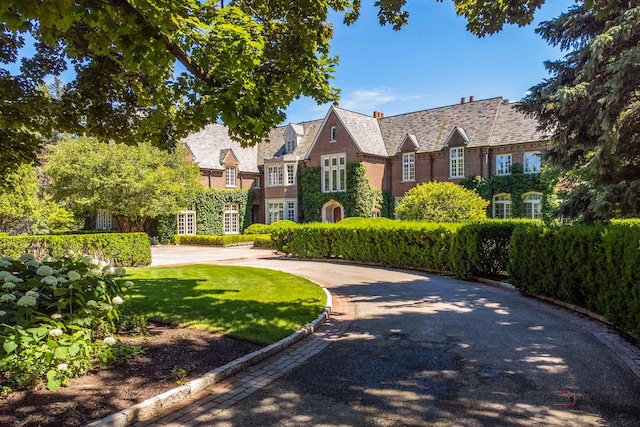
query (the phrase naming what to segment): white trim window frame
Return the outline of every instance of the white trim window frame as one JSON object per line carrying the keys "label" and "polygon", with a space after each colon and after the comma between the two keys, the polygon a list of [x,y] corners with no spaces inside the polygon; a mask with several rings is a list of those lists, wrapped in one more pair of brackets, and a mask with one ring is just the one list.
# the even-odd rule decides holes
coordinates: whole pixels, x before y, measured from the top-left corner
{"label": "white trim window frame", "polygon": [[450,149],[450,178],[464,178],[464,147],[455,147]]}
{"label": "white trim window frame", "polygon": [[540,193],[531,192],[523,194],[523,217],[530,219],[542,219],[542,194]]}
{"label": "white trim window frame", "polygon": [[285,203],[286,207],[285,214],[285,219],[298,222],[297,221],[297,200],[286,200]]}
{"label": "white trim window frame", "polygon": [[237,203],[227,202],[225,203],[224,218],[224,234],[239,234],[239,207]]}
{"label": "white trim window frame", "polygon": [[111,230],[112,226],[112,219],[111,215],[109,211],[105,209],[98,209],[96,212],[96,218],[95,229],[100,230]]}
{"label": "white trim window frame", "polygon": [[504,219],[511,218],[511,199],[509,194],[503,193],[502,194],[498,194],[493,197],[493,218],[500,219]]}
{"label": "white trim window frame", "polygon": [[340,154],[321,156],[321,165],[322,171],[321,178],[322,180],[321,185],[323,193],[338,192],[346,192],[346,156],[345,152]]}
{"label": "white trim window frame", "polygon": [[286,171],[286,185],[291,186],[295,185],[296,184],[295,177],[295,165],[293,164],[287,164],[285,165]]}
{"label": "white trim window frame", "polygon": [[254,179],[253,184],[253,188],[256,189],[260,189],[261,187],[261,178],[260,176],[256,176]]}
{"label": "white trim window frame", "polygon": [[283,165],[277,166],[267,166],[267,187],[278,186],[283,186]]}
{"label": "white trim window frame", "polygon": [[297,145],[296,140],[287,140],[285,146],[285,152],[288,153],[293,153],[295,150]]}
{"label": "white trim window frame", "polygon": [[496,155],[496,174],[500,176],[511,175],[512,155],[510,154],[502,154],[500,155]]}
{"label": "white trim window frame", "polygon": [[335,125],[330,128],[330,142],[336,142],[336,133],[337,133]]}
{"label": "white trim window frame", "polygon": [[412,152],[408,153],[402,153],[402,182],[415,182],[415,153]]}
{"label": "white trim window frame", "polygon": [[196,235],[196,213],[194,209],[186,209],[177,213],[177,231],[176,229],[178,235]]}
{"label": "white trim window frame", "polygon": [[227,166],[225,170],[225,186],[228,187],[236,187],[236,174],[237,170],[236,167],[231,166]]}
{"label": "white trim window frame", "polygon": [[541,167],[541,159],[539,151],[533,151],[531,152],[525,152],[523,155],[523,170],[525,174],[540,173]]}
{"label": "white trim window frame", "polygon": [[266,214],[267,224],[271,224],[277,221],[284,219],[284,203],[281,199],[276,201],[267,201],[266,206]]}

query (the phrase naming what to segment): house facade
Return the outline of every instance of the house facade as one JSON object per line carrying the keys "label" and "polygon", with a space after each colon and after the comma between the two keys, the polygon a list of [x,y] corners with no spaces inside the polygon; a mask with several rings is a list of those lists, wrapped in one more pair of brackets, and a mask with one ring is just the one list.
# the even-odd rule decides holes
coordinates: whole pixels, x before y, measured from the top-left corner
{"label": "house facade", "polygon": [[[336,222],[348,216],[353,209],[345,206],[345,194],[350,191],[349,165],[360,164],[374,198],[369,210],[371,216],[379,216],[381,193],[397,205],[407,191],[419,184],[432,181],[448,181],[459,183],[472,176],[490,179],[495,176],[510,176],[513,165],[520,164],[524,174],[540,174],[540,154],[547,146],[547,138],[537,131],[537,122],[519,112],[514,104],[500,97],[477,101],[472,97],[467,101],[464,97],[459,104],[387,117],[381,112],[367,115],[331,106],[323,119],[279,127],[271,131],[269,138],[256,146],[244,148],[229,137],[223,125],[213,124],[189,136],[183,141],[202,171],[201,183],[206,187],[220,189],[251,189],[254,193],[251,215],[251,223],[271,223],[284,219],[296,221],[320,220],[326,222]],[[540,218],[542,193],[533,188],[522,196],[523,202],[522,217]],[[497,192],[491,196],[493,218],[512,217],[510,194]],[[303,187],[299,180],[304,169],[314,170],[318,181]],[[197,218],[185,216],[182,223],[192,222],[189,232],[197,233]],[[225,227],[225,233],[241,232],[240,227]],[[300,204],[306,196],[306,219]],[[178,233],[187,232],[178,219]],[[313,192],[320,194],[310,202],[308,195]],[[317,206],[308,204],[317,200]]]}

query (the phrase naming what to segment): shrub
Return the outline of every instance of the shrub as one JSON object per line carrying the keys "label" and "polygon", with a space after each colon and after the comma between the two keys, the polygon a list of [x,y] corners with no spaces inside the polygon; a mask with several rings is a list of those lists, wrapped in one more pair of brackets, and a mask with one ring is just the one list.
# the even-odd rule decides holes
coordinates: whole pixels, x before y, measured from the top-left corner
{"label": "shrub", "polygon": [[116,268],[89,256],[78,258],[67,252],[63,257],[57,258],[47,256],[38,261],[30,254],[24,254],[17,259],[6,257],[0,258],[0,279],[2,283],[0,299],[0,380],[10,387],[29,388],[46,379],[48,388],[53,391],[66,383],[69,378],[87,371],[91,368],[96,358],[104,363],[114,358],[112,345],[118,343],[111,335],[115,330],[119,305],[123,303],[126,288],[132,284],[122,279],[126,272],[121,268]]}
{"label": "shrub", "polygon": [[215,236],[199,235],[174,235],[171,242],[177,244],[196,245],[217,246],[222,246],[236,244],[253,242],[257,237],[265,235],[242,235],[236,234],[234,235]]}
{"label": "shrub", "polygon": [[271,226],[267,224],[254,223],[256,224],[252,224],[244,230],[243,234],[270,234],[271,230]]}
{"label": "shrub", "polygon": [[96,258],[107,260],[117,266],[142,266],[151,264],[151,252],[149,238],[145,233],[96,233],[94,234],[55,235],[40,236],[16,236],[0,237],[0,256],[18,257],[23,253],[30,253],[39,259],[48,254],[57,257],[62,257],[66,250],[92,256]]}
{"label": "shrub", "polygon": [[253,246],[257,248],[271,248],[271,240],[270,235],[266,234],[262,235],[255,235],[254,240]]}
{"label": "shrub", "polygon": [[475,221],[486,219],[486,208],[490,202],[483,199],[474,191],[466,189],[459,185],[449,182],[431,182],[420,184],[408,191],[396,209],[397,217],[402,220],[411,220],[441,222],[452,222]]}

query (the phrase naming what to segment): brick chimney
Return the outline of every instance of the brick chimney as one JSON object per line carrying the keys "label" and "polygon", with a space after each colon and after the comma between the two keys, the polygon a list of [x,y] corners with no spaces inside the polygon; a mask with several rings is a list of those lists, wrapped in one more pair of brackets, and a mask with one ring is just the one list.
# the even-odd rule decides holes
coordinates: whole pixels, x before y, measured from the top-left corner
{"label": "brick chimney", "polygon": [[462,104],[466,104],[466,99],[467,98],[463,97],[462,96],[461,101],[460,103]]}
{"label": "brick chimney", "polygon": [[469,101],[470,102],[474,102],[475,100],[475,96],[470,96]]}
{"label": "brick chimney", "polygon": [[385,118],[384,117],[384,113],[378,111],[374,111],[373,113],[373,117],[377,119]]}

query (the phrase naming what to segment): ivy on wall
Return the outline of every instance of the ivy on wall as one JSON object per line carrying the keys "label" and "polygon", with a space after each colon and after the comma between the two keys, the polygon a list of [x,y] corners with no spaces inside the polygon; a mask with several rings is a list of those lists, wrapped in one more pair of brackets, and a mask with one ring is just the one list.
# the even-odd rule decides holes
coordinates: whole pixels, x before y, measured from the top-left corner
{"label": "ivy on wall", "polygon": [[476,190],[481,197],[491,202],[487,209],[488,216],[492,217],[493,207],[493,196],[502,193],[510,194],[512,217],[517,218],[522,217],[524,204],[523,199],[524,194],[528,192],[537,192],[542,193],[542,211],[543,219],[548,220],[553,216],[553,211],[557,205],[555,199],[555,185],[557,182],[557,175],[554,171],[547,169],[540,173],[532,174],[525,174],[522,165],[518,163],[514,163],[511,168],[511,175],[495,175],[488,179],[478,175],[474,175],[466,178],[459,184],[468,189]]}
{"label": "ivy on wall", "polygon": [[[238,205],[238,212],[241,217],[240,232],[251,224],[251,209],[255,196],[252,190],[243,190],[239,189],[227,190],[221,190],[206,188],[198,191],[193,198],[192,202],[195,206],[197,226],[196,231],[198,235],[224,235],[224,216],[225,204],[229,202],[234,203]],[[157,226],[158,230],[158,235],[161,240],[166,241],[176,234],[177,226],[177,221],[176,214],[158,218]]]}
{"label": "ivy on wall", "polygon": [[324,204],[333,199],[344,207],[345,217],[371,217],[371,211],[376,202],[375,192],[371,187],[366,176],[366,168],[363,163],[346,163],[346,192],[339,192],[323,193],[321,186],[321,167],[303,168],[299,170],[299,204],[302,218],[304,222],[321,222],[321,209]]}

